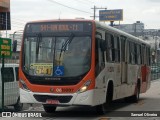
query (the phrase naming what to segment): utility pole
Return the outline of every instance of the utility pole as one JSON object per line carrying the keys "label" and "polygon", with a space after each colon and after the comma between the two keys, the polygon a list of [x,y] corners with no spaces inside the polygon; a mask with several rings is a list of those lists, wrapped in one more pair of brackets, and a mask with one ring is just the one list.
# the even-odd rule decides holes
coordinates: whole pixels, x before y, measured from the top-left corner
{"label": "utility pole", "polygon": [[94,11],[93,16],[89,16],[94,18],[93,19],[94,21],[96,17],[100,17],[98,16],[96,16],[96,10],[99,9],[105,9],[106,10],[108,8],[97,8],[94,4],[94,7],[90,9],[93,9]]}
{"label": "utility pole", "polygon": [[8,19],[7,16],[7,11],[6,13],[6,39],[7,37],[7,31],[8,29],[7,26],[8,28],[7,23],[8,21],[7,20]]}

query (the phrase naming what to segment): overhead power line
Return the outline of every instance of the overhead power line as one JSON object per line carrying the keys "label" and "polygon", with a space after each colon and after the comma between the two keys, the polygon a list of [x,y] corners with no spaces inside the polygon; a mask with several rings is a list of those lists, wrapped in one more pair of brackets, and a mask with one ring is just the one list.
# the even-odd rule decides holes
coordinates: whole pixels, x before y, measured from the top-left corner
{"label": "overhead power line", "polygon": [[78,9],[71,7],[68,6],[55,1],[56,0],[48,0],[48,1],[62,6],[67,8],[81,12],[88,14],[92,14],[92,13]]}
{"label": "overhead power line", "polygon": [[94,10],[94,15],[90,17],[93,17],[94,21],[96,17],[100,17],[98,16],[96,16],[96,10],[98,9],[102,9],[106,10],[108,8],[104,8],[100,7],[102,8],[97,8],[95,5],[94,8],[90,8]]}
{"label": "overhead power line", "polygon": [[93,3],[95,2],[88,0],[84,0],[89,2],[91,3]]}

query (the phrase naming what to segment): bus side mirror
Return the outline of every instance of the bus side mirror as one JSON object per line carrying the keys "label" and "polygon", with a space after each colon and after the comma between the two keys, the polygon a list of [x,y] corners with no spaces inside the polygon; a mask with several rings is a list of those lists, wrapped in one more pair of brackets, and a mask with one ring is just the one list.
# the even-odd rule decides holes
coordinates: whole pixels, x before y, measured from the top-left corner
{"label": "bus side mirror", "polygon": [[103,52],[107,50],[107,45],[106,40],[101,39],[100,42],[100,46],[102,52],[103,50]]}

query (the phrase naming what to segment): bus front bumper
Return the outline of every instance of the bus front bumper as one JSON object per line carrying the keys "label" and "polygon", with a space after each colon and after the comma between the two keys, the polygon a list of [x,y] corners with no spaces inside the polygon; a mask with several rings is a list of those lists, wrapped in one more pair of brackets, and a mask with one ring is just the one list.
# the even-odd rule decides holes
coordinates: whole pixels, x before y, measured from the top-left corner
{"label": "bus front bumper", "polygon": [[21,103],[35,103],[48,104],[48,102],[49,100],[54,101],[59,101],[57,102],[51,102],[51,104],[53,104],[57,106],[79,105],[83,105],[94,106],[101,103],[102,102],[104,101],[98,100],[98,97],[95,98],[96,94],[99,95],[99,91],[100,92],[102,91],[89,90],[85,92],[81,93],[66,94],[62,94],[46,93],[40,93],[28,91],[26,91],[20,88],[20,99]]}

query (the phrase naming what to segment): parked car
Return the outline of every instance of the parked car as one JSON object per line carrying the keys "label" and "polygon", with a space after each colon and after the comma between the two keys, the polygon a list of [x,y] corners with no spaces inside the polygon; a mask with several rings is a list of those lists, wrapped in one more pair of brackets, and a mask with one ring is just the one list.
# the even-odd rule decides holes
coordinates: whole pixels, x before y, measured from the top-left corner
{"label": "parked car", "polygon": [[[19,80],[18,76],[18,72],[19,64],[5,64],[4,67],[4,76],[3,74],[4,80],[4,106],[14,106],[14,108],[17,112],[18,111],[22,110],[23,105],[24,104],[20,103],[20,95],[19,91],[18,78]],[[1,105],[2,101],[2,64],[0,64],[0,69],[1,67],[0,72],[0,108],[2,108],[2,103]]]}

